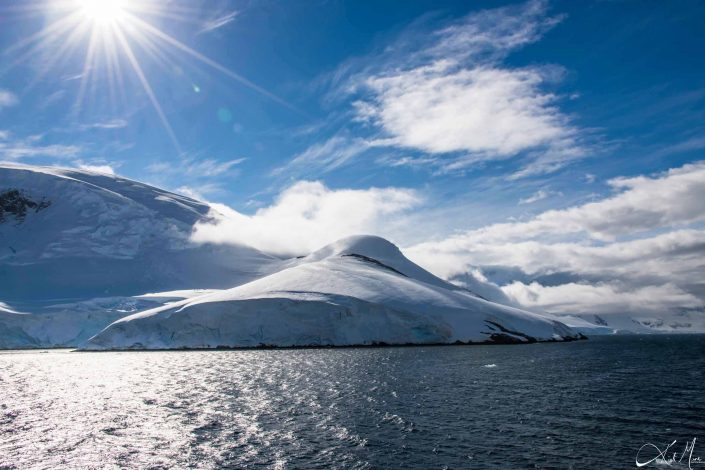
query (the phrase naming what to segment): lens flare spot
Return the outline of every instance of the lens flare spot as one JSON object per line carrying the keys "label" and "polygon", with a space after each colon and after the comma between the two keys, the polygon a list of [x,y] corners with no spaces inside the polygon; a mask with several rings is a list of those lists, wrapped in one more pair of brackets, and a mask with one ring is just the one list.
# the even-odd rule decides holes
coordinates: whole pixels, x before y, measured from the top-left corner
{"label": "lens flare spot", "polygon": [[217,115],[219,120],[223,123],[228,123],[232,121],[232,112],[227,108],[222,107],[218,109]]}

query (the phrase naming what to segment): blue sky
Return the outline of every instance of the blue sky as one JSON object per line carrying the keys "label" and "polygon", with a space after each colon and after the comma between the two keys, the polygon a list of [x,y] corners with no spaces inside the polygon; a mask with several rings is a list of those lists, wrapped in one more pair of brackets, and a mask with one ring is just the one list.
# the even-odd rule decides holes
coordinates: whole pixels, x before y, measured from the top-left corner
{"label": "blue sky", "polygon": [[[585,154],[549,173],[511,180],[505,178],[530,164],[530,153],[546,151],[527,142],[498,157],[479,157],[479,162],[446,172],[423,160],[452,160],[470,152],[462,147],[448,152],[429,152],[427,148],[389,145],[364,150],[347,148],[356,140],[382,139],[389,135],[384,126],[360,122],[352,103],[372,97],[370,89],[348,94],[349,82],[389,73],[392,68],[427,65],[455,52],[440,50],[437,57],[412,57],[419,48],[431,47],[441,29],[462,23],[466,16],[507,2],[408,2],[402,9],[397,2],[203,2],[196,12],[177,19],[149,18],[155,26],[288,102],[296,112],[170,47],[163,47],[175,63],[162,67],[135,43],[134,49],[180,145],[175,147],[125,59],[121,60],[125,99],[108,100],[105,73],[96,70],[97,90],[87,90],[78,112],[67,112],[77,103],[87,39],[28,88],[53,46],[7,70],[0,78],[1,87],[16,96],[19,104],[2,108],[2,126],[16,141],[43,134],[36,147],[57,145],[81,147],[65,162],[108,163],[121,174],[174,188],[189,186],[206,197],[245,210],[268,202],[282,187],[298,179],[320,179],[332,188],[382,186],[422,188],[443,204],[484,198],[484,205],[493,207],[483,215],[518,216],[528,209],[516,204],[543,189],[546,194],[564,194],[536,203],[543,207],[564,205],[606,190],[600,182],[613,176],[658,171],[696,158],[705,143],[705,56],[701,53],[705,38],[702,26],[705,10],[701,2],[560,2],[532,4],[539,11],[526,21],[556,21],[491,62],[494,67],[509,71],[525,68],[550,68],[530,92],[556,95],[549,104],[576,132]],[[10,11],[6,5],[0,42],[5,49],[47,24],[47,12]],[[339,144],[327,147],[332,153],[360,152],[335,170],[311,164],[271,174],[297,156],[338,136]],[[507,15],[525,15],[529,5],[508,3]],[[43,157],[40,152],[26,160],[32,163],[57,163],[57,158]],[[471,57],[464,61],[468,66],[485,65],[486,57]],[[171,165],[177,175],[163,173],[161,164]],[[400,165],[402,158],[417,159],[417,164]],[[217,168],[215,164],[243,160],[233,165]],[[194,179],[182,170],[192,165]],[[7,64],[14,56],[11,51],[2,61]]]}
{"label": "blue sky", "polygon": [[[614,178],[642,177],[653,181],[670,180],[667,171],[700,162],[705,144],[705,4],[697,1],[530,1],[526,2],[380,1],[252,1],[154,2],[152,11],[138,11],[137,2],[122,1],[121,8],[149,26],[121,17],[119,27],[161,110],[161,117],[118,37],[100,24],[93,62],[86,66],[92,20],[81,15],[80,26],[26,45],[22,41],[83,8],[77,1],[23,3],[0,0],[0,160],[34,164],[94,167],[229,206],[237,217],[258,217],[269,228],[268,217],[292,211],[305,220],[311,205],[321,214],[326,201],[349,198],[369,202],[372,208],[357,215],[375,223],[352,225],[337,218],[313,217],[319,224],[302,225],[301,236],[319,242],[309,231],[376,230],[407,247],[434,239],[440,243],[495,224],[528,223],[553,210],[566,210],[641,190],[641,186],[617,183]],[[564,241],[597,247],[652,237],[684,228],[700,228],[701,218],[688,216],[619,233],[608,241],[585,228]],[[615,281],[604,273],[578,275],[566,268],[579,282]],[[469,259],[457,268],[436,267],[447,275],[489,262]],[[311,247],[272,243],[280,251],[303,251]],[[106,68],[109,47],[117,51],[113,73]],[[333,202],[330,210],[345,213],[353,209]],[[525,274],[531,270],[517,261],[511,266]],[[704,290],[680,288],[697,297]],[[527,287],[537,276],[521,278]],[[553,231],[543,239],[561,238]]]}

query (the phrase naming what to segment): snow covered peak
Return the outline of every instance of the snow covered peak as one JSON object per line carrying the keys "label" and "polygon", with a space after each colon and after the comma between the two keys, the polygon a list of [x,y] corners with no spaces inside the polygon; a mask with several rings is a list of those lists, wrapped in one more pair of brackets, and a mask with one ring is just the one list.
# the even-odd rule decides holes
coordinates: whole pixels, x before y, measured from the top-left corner
{"label": "snow covered peak", "polygon": [[344,258],[377,264],[381,268],[391,269],[401,275],[433,285],[448,289],[455,290],[459,288],[437,277],[409,260],[395,244],[379,236],[367,235],[357,235],[341,239],[318,250],[303,259],[302,262],[314,262],[327,259]]}
{"label": "snow covered peak", "polygon": [[313,260],[319,260],[327,258],[355,254],[372,258],[379,260],[383,259],[390,260],[396,259],[400,260],[405,259],[399,248],[389,241],[378,236],[368,235],[356,235],[344,238],[325,246],[311,254],[307,258]]}
{"label": "snow covered peak", "polygon": [[[0,258],[15,263],[68,256],[91,257],[97,255],[119,259],[135,258],[139,252],[152,245],[182,248],[187,244],[193,224],[205,217],[210,208],[206,204],[140,183],[119,177],[88,171],[6,164],[0,166],[0,193],[15,197],[8,197],[5,205],[16,206],[16,223],[0,225],[0,238],[8,244],[0,254]],[[44,210],[26,210],[35,206]],[[26,208],[17,205],[24,200]]]}
{"label": "snow covered peak", "polygon": [[36,197],[60,199],[71,197],[73,206],[78,209],[83,209],[85,205],[93,204],[96,196],[109,203],[106,208],[111,211],[119,206],[129,205],[133,207],[155,212],[180,222],[191,224],[207,215],[211,208],[207,204],[142,183],[113,175],[87,170],[53,167],[35,166],[6,163],[0,163],[0,190],[19,189],[29,192]]}
{"label": "snow covered peak", "polygon": [[207,204],[138,182],[108,174],[82,170],[9,164],[0,164],[0,211],[4,214],[0,219],[0,299],[55,297],[77,297],[116,294],[138,294],[146,292],[187,288],[229,287],[261,275],[260,269],[274,259],[248,246],[216,246],[194,244],[190,238],[194,224],[208,218],[211,207]]}
{"label": "snow covered peak", "polygon": [[87,341],[85,349],[200,348],[227,347],[404,344],[442,344],[478,342],[520,343],[577,339],[578,335],[562,323],[542,316],[486,301],[434,277],[406,259],[398,248],[386,240],[376,237],[363,236],[343,239],[282,270],[232,289],[214,292],[133,314],[117,321]]}

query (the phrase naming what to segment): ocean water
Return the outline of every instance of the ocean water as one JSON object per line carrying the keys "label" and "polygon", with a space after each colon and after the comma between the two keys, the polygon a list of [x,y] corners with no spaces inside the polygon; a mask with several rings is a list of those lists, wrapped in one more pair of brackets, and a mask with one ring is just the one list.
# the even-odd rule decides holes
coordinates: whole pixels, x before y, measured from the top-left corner
{"label": "ocean water", "polygon": [[635,468],[636,451],[647,442],[663,447],[675,439],[680,445],[697,437],[693,456],[705,457],[705,336],[627,336],[598,338],[574,343],[515,346],[471,346],[292,350],[76,353],[65,351],[0,352],[0,468],[346,468],[616,468]]}

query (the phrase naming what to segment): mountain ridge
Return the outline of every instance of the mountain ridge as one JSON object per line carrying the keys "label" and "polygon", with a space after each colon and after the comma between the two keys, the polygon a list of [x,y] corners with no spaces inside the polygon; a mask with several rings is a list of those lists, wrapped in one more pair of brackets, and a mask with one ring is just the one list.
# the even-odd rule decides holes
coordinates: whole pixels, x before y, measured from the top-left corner
{"label": "mountain ridge", "polygon": [[283,260],[245,245],[198,244],[190,240],[194,224],[210,220],[212,208],[208,204],[121,177],[83,170],[0,164],[0,192],[10,194],[4,207],[13,208],[12,222],[0,224],[0,347],[22,347],[83,346],[90,349],[205,347],[319,346],[389,344],[432,344],[574,340],[580,335],[556,319],[490,302],[470,291],[439,278],[407,259],[396,245],[378,236],[360,235],[340,239],[304,257]]}

